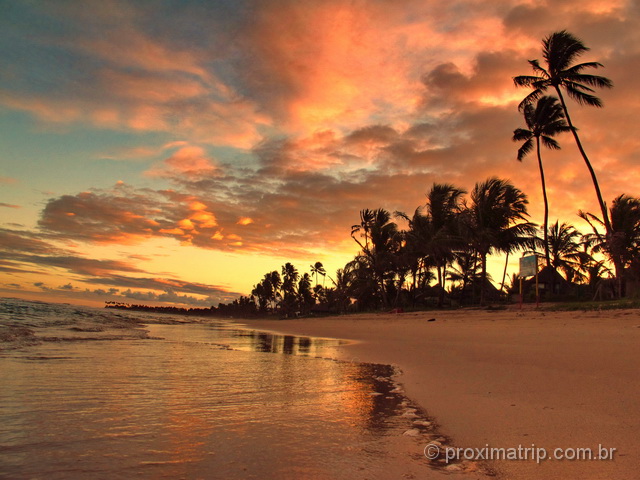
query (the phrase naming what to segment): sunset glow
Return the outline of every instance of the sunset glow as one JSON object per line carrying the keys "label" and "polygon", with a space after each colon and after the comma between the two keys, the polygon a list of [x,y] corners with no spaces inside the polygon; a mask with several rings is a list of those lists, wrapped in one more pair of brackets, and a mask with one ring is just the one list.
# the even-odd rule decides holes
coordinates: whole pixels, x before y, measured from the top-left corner
{"label": "sunset glow", "polygon": [[[303,272],[320,260],[330,277],[358,251],[349,234],[364,207],[412,213],[435,181],[451,183],[468,190],[491,175],[507,178],[529,196],[531,220],[541,224],[543,210],[537,165],[533,156],[517,163],[512,131],[523,123],[517,105],[527,92],[513,86],[513,76],[531,73],[527,60],[540,57],[540,39],[555,30],[568,29],[592,48],[582,60],[601,62],[615,88],[600,92],[603,110],[571,104],[573,118],[596,170],[606,202],[623,193],[639,196],[640,129],[636,118],[640,44],[637,33],[638,7],[631,1],[406,0],[391,2],[331,0],[323,2],[277,1],[155,2],[153,1],[13,2],[2,7],[0,38],[3,65],[0,76],[0,295],[101,305],[105,301],[163,303],[210,306],[248,294],[264,273],[291,261]],[[569,134],[557,138],[562,150],[544,152],[551,220],[567,220],[587,232],[576,211],[599,212],[589,174]],[[492,258],[494,277],[501,276],[500,259]],[[517,257],[508,271],[516,271]]]}

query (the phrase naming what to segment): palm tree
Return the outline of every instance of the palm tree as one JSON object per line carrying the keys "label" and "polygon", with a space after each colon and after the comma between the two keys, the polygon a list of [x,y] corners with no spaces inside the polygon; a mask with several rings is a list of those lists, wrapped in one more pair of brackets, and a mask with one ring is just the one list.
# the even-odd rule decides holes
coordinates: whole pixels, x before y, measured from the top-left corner
{"label": "palm tree", "polygon": [[303,313],[307,314],[315,303],[315,298],[312,291],[311,286],[311,278],[308,273],[304,273],[300,279],[298,285],[297,291],[298,297],[298,302],[301,309]]}
{"label": "palm tree", "polygon": [[358,309],[365,309],[377,307],[382,299],[379,291],[380,287],[375,277],[370,257],[365,255],[357,255],[354,259],[346,264],[342,272],[341,278],[337,279],[336,288],[344,287],[344,293],[346,298],[356,298]]}
{"label": "palm tree", "polygon": [[272,308],[275,312],[275,307],[278,300],[282,298],[280,293],[280,289],[282,285],[282,281],[280,275],[277,271],[273,271],[265,275],[265,283],[267,287],[270,301],[272,301]]}
{"label": "palm tree", "polygon": [[543,227],[544,237],[544,249],[547,266],[551,266],[548,241],[548,221],[549,209],[544,172],[540,150],[541,141],[547,148],[556,150],[561,149],[559,145],[552,137],[559,133],[571,130],[566,122],[562,107],[558,102],[557,98],[550,96],[542,96],[535,105],[528,103],[523,106],[523,113],[527,129],[519,128],[514,131],[513,141],[524,141],[517,153],[517,160],[522,161],[527,154],[532,150],[535,144],[541,181],[544,206],[544,223]]}
{"label": "palm tree", "polygon": [[266,285],[264,280],[255,285],[251,293],[252,297],[257,298],[259,311],[263,313],[267,311],[267,307],[269,300],[269,296],[268,289]]}
{"label": "palm tree", "polygon": [[[455,264],[458,267],[452,266],[449,271],[447,276],[452,283],[458,283],[458,285],[451,288],[459,291],[459,300],[461,304],[465,303],[467,292],[471,286],[471,303],[474,303],[474,298],[477,285],[481,285],[480,279],[481,275],[477,259],[477,253],[472,246],[468,245],[455,251]],[[491,278],[487,272],[487,278]]]}
{"label": "palm tree", "polygon": [[591,213],[579,212],[579,216],[588,222],[592,228],[593,232],[588,239],[594,247],[594,251],[606,252],[614,265],[617,284],[618,296],[622,297],[624,293],[623,280],[624,270],[630,265],[632,261],[640,256],[640,199],[623,194],[614,199],[610,209],[612,232],[608,235],[601,235],[596,225],[604,225],[604,221]]}
{"label": "palm tree", "polygon": [[507,181],[495,177],[476,184],[471,194],[471,204],[468,208],[467,214],[463,216],[469,224],[466,226],[471,242],[481,259],[481,285],[480,302],[483,306],[485,302],[487,275],[486,267],[487,263],[487,256],[494,251],[506,252],[515,243],[525,243],[535,230],[534,224],[525,221],[528,215],[526,206],[528,202],[525,194]]}
{"label": "palm tree", "polygon": [[[325,278],[326,278],[326,271],[322,263],[318,261],[313,265],[311,265],[311,273],[315,275],[315,282],[317,286],[318,284],[318,275],[322,275],[324,279]],[[323,286],[324,284],[324,280],[323,281]]]}
{"label": "palm tree", "polygon": [[427,247],[427,251],[431,254],[435,264],[440,288],[439,306],[442,306],[444,295],[447,265],[453,261],[453,250],[460,242],[460,238],[457,234],[457,227],[456,222],[462,209],[462,196],[467,192],[462,189],[457,188],[450,184],[434,184],[427,196],[428,200],[426,206],[433,234]]}
{"label": "palm tree", "polygon": [[400,212],[396,213],[408,220],[410,229],[408,233],[409,245],[414,245],[418,252],[429,259],[436,269],[439,292],[438,307],[443,305],[445,289],[445,284],[447,277],[447,268],[454,259],[453,253],[455,249],[461,242],[460,236],[457,232],[457,220],[462,210],[462,196],[467,192],[450,184],[442,184],[434,183],[431,189],[427,194],[426,214],[422,214],[422,209],[418,208],[411,219]]}
{"label": "palm tree", "polygon": [[393,213],[395,216],[405,219],[409,225],[409,229],[403,233],[403,243],[402,252],[408,265],[408,272],[411,276],[412,280],[410,291],[412,300],[415,304],[415,295],[419,280],[423,273],[422,270],[426,268],[425,253],[421,243],[418,231],[421,231],[421,227],[422,223],[426,223],[426,216],[422,214],[422,210],[419,206],[415,211],[413,217],[409,218],[405,213],[397,211]]}
{"label": "palm tree", "polygon": [[[367,258],[385,308],[389,305],[386,287],[386,282],[390,273],[394,273],[394,256],[400,248],[400,244],[397,225],[391,221],[391,214],[383,209],[372,210],[365,209],[360,212],[361,223],[353,226],[351,235],[361,248],[363,255]],[[364,243],[356,236],[357,232],[364,239]]]}
{"label": "palm tree", "polygon": [[[363,252],[369,251],[369,235],[372,224],[375,222],[376,212],[372,210],[366,209],[360,210],[360,223],[352,226],[351,236],[358,244],[361,248]],[[356,238],[356,234],[359,234],[360,238],[364,238],[364,244]]]}
{"label": "palm tree", "polygon": [[581,272],[581,266],[588,261],[590,256],[582,248],[582,234],[571,225],[565,222],[561,224],[557,221],[548,228],[548,241],[551,257],[551,264],[554,269],[563,271],[567,281],[572,282],[576,280],[581,280],[584,276]]}
{"label": "palm tree", "polygon": [[280,305],[282,312],[287,316],[294,313],[298,303],[298,298],[297,285],[300,277],[297,268],[291,263],[287,262],[281,269],[282,275],[282,298]]}
{"label": "palm tree", "polygon": [[562,91],[563,90],[572,98],[580,104],[598,107],[602,107],[602,101],[592,93],[596,91],[591,87],[609,88],[613,86],[611,80],[601,76],[581,73],[586,69],[603,67],[599,62],[590,62],[574,64],[581,55],[589,50],[580,40],[565,30],[551,34],[543,40],[543,56],[546,62],[546,68],[542,67],[538,60],[529,60],[535,75],[526,75],[514,77],[515,86],[530,87],[534,89],[520,104],[520,109],[541,97],[548,88],[554,88],[559,98],[568,124],[591,176],[594,186],[607,234],[611,233],[611,226],[595,172],[583,147],[576,129],[572,123]]}

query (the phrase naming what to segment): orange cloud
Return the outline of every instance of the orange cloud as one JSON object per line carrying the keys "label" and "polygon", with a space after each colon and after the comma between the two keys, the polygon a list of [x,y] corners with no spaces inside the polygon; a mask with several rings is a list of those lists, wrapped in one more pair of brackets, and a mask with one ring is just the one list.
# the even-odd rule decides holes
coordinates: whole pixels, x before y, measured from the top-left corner
{"label": "orange cloud", "polygon": [[216,174],[217,168],[214,164],[213,160],[207,157],[205,151],[201,147],[193,146],[183,146],[160,164],[147,171],[146,175],[153,177],[169,177],[180,176],[193,179],[206,175]]}
{"label": "orange cloud", "polygon": [[245,226],[255,222],[254,221],[252,218],[248,217],[240,217],[237,222],[238,225],[242,225]]}

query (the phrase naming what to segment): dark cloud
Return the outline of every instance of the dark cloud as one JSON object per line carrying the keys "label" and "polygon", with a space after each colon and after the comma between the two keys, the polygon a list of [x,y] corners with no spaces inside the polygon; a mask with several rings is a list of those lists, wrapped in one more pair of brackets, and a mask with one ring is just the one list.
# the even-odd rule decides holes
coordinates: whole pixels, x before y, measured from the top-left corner
{"label": "dark cloud", "polygon": [[142,270],[124,262],[113,260],[102,260],[92,259],[75,256],[48,256],[40,255],[14,254],[8,253],[7,258],[18,263],[61,268],[69,272],[81,275],[98,276],[108,274],[115,271],[137,273],[142,272]]}
{"label": "dark cloud", "polygon": [[0,228],[0,247],[7,252],[27,252],[37,254],[60,254],[65,252],[65,250],[55,246],[49,242],[39,239],[39,235],[36,232],[15,230]]}
{"label": "dark cloud", "polygon": [[167,291],[159,294],[151,291],[143,292],[127,290],[120,293],[118,296],[128,299],[145,302],[159,302],[173,304],[182,304],[199,307],[204,307],[215,306],[224,300],[229,301],[230,299],[223,297],[211,296],[204,299],[195,297],[188,295],[181,295],[172,290]]}
{"label": "dark cloud", "polygon": [[0,260],[0,271],[11,274],[12,273],[35,273],[37,272],[27,270],[21,265],[16,263],[3,260]]}
{"label": "dark cloud", "polygon": [[353,143],[357,144],[362,143],[390,143],[398,137],[398,133],[395,129],[388,125],[371,125],[355,130],[344,137],[344,142],[348,145]]}
{"label": "dark cloud", "polygon": [[207,305],[230,302],[240,296],[240,293],[232,292],[217,286],[171,279],[131,277],[114,275],[109,277],[94,278],[85,280],[85,283],[115,286],[120,288],[110,288],[108,292],[111,295],[118,295],[130,298],[171,303],[182,303],[198,305]]}

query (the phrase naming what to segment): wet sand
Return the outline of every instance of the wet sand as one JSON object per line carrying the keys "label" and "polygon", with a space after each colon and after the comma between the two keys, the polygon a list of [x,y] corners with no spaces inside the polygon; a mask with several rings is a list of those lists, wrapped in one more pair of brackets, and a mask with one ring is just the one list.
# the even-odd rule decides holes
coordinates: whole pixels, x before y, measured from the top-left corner
{"label": "wet sand", "polygon": [[274,334],[238,327],[235,322],[136,312],[124,312],[4,298],[0,307],[0,479],[169,478],[208,478],[243,479],[254,478],[350,480],[355,479],[382,480],[401,478],[479,480],[487,477],[479,464],[473,462],[427,463],[422,452],[428,442],[448,442],[417,404],[406,397],[393,378],[395,369],[390,366],[329,359],[343,340]]}
{"label": "wet sand", "polygon": [[590,448],[597,454],[599,447],[616,448],[613,460],[547,460],[542,462],[497,460],[489,463],[503,479],[636,479],[640,465],[638,433],[640,429],[640,378],[638,374],[640,355],[640,310],[619,310],[596,312],[558,312],[510,309],[501,311],[467,310],[394,314],[367,314],[314,319],[245,321],[249,327],[285,333],[346,339],[354,342],[335,348],[335,358],[396,365],[404,372],[399,379],[409,396],[440,423],[440,431],[451,437],[456,446],[478,448],[489,446],[497,448],[543,447],[551,457],[555,449]]}

